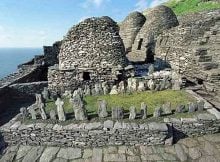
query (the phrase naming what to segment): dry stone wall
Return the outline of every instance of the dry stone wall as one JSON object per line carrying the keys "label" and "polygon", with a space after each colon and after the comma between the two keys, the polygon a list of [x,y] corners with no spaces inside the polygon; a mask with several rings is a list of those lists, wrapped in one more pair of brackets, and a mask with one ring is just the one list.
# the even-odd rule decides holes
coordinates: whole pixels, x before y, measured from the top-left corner
{"label": "dry stone wall", "polygon": [[165,6],[159,6],[149,10],[149,11],[146,15],[146,21],[145,23],[140,30],[137,35],[132,46],[132,50],[128,55],[129,60],[134,62],[139,61],[143,61],[152,62],[154,50],[154,48],[156,41],[157,36],[162,33],[165,29],[170,29],[168,28],[174,27],[178,25],[178,21],[175,14],[174,13],[171,9]]}
{"label": "dry stone wall", "polygon": [[116,22],[114,22],[111,18],[107,17],[103,17],[99,18],[89,18],[85,20],[77,25],[72,27],[69,31],[65,37],[61,46],[59,57],[59,70],[66,70],[75,69],[75,67],[87,68],[108,67],[121,66],[123,67],[127,65],[127,61],[125,56],[125,52],[124,45],[120,36],[119,35],[119,28]]}
{"label": "dry stone wall", "polygon": [[127,123],[118,121],[114,122],[115,121],[108,120],[104,122],[87,123],[75,124],[71,124],[64,126],[57,124],[51,124],[41,123],[25,125],[20,122],[15,120],[1,127],[1,131],[4,138],[5,142],[11,145],[19,144],[32,145],[39,145],[73,147],[98,147],[112,145],[136,145],[140,144],[145,145],[161,145],[165,144],[166,139],[170,137],[168,128],[166,124],[162,123],[145,123],[141,124],[131,123]]}
{"label": "dry stone wall", "polygon": [[130,14],[120,23],[120,31],[119,33],[123,41],[126,50],[126,54],[130,49],[131,51],[132,46],[137,35],[141,28],[144,24],[146,20],[145,16],[142,13],[138,12],[134,12]]}
{"label": "dry stone wall", "polygon": [[220,72],[219,68],[220,58],[220,15],[220,10],[216,10],[211,12],[203,12],[195,14],[190,15],[180,18],[180,25],[165,32],[158,37],[155,50],[156,56],[169,63],[173,69],[181,75],[186,77],[190,80],[194,81],[198,78],[203,80],[207,82],[214,83],[217,88],[220,84]]}

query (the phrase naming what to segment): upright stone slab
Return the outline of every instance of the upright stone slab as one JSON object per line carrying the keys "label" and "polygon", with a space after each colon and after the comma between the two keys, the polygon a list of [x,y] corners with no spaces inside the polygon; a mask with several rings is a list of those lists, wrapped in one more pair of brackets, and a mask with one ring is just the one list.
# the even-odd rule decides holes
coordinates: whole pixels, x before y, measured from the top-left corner
{"label": "upright stone slab", "polygon": [[73,106],[74,113],[75,115],[75,119],[78,120],[86,120],[87,118],[87,116],[85,108],[82,100],[80,96],[79,95],[74,97],[70,100],[72,102]]}
{"label": "upright stone slab", "polygon": [[153,79],[150,79],[147,84],[149,89],[152,90],[154,90],[156,86],[156,85]]}
{"label": "upright stone slab", "polygon": [[20,112],[22,116],[23,121],[28,115],[28,111],[26,107],[22,107],[21,109],[20,107]]}
{"label": "upright stone slab", "polygon": [[177,106],[175,113],[176,112],[177,113],[184,113],[186,110],[185,105],[181,105]]}
{"label": "upright stone slab", "polygon": [[164,104],[163,103],[162,108],[163,114],[168,115],[172,114],[171,105],[171,104],[172,103],[168,102]]}
{"label": "upright stone slab", "polygon": [[56,111],[55,110],[51,110],[49,116],[50,114],[50,119],[55,120],[57,120],[56,115]]}
{"label": "upright stone slab", "polygon": [[110,95],[117,95],[118,94],[118,90],[116,85],[114,85],[111,90]]}
{"label": "upright stone slab", "polygon": [[100,83],[96,83],[95,86],[95,94],[97,95],[101,95],[102,93],[102,87]]}
{"label": "upright stone slab", "polygon": [[201,100],[197,102],[198,107],[198,111],[203,111],[204,109],[205,102]]}
{"label": "upright stone slab", "polygon": [[85,85],[84,92],[84,93],[86,96],[90,96],[91,94],[91,90],[89,85]]}
{"label": "upright stone slab", "polygon": [[119,107],[114,107],[116,108],[112,108],[112,119],[123,119],[124,115],[123,109]]}
{"label": "upright stone slab", "polygon": [[141,104],[141,110],[140,108],[141,112],[141,117],[142,119],[146,119],[147,117],[147,106],[143,101]]}
{"label": "upright stone slab", "polygon": [[126,89],[125,91],[125,86],[124,81],[121,81],[119,84],[119,85],[118,89],[119,93],[125,93]]}
{"label": "upright stone slab", "polygon": [[197,105],[194,103],[189,103],[188,106],[188,112],[191,113],[195,112],[197,108]]}
{"label": "upright stone slab", "polygon": [[145,83],[144,81],[140,81],[138,87],[138,91],[145,91],[146,90]]}
{"label": "upright stone slab", "polygon": [[152,63],[148,68],[148,75],[149,75],[153,74],[155,70],[154,69],[154,65]]}
{"label": "upright stone slab", "polygon": [[109,94],[109,87],[107,83],[108,82],[103,82],[102,84],[103,94],[105,95]]}
{"label": "upright stone slab", "polygon": [[46,104],[42,103],[38,106],[40,106],[40,111],[41,117],[44,121],[45,119],[46,121],[47,117],[45,110],[45,105]]}
{"label": "upright stone slab", "polygon": [[154,112],[153,117],[157,117],[155,118],[160,117],[161,117],[162,113],[162,111],[161,107],[157,107]]}
{"label": "upright stone slab", "polygon": [[136,117],[136,108],[133,106],[131,106],[129,110],[130,110],[129,120],[134,120]]}
{"label": "upright stone slab", "polygon": [[30,107],[28,111],[31,115],[32,120],[36,120],[37,118],[37,114],[34,108],[35,107]]}
{"label": "upright stone slab", "polygon": [[48,88],[46,87],[45,86],[42,92],[42,95],[45,100],[48,100],[50,98]]}
{"label": "upright stone slab", "polygon": [[99,100],[98,103],[98,115],[100,118],[104,118],[108,116],[107,107],[107,102],[104,100]]}
{"label": "upright stone slab", "polygon": [[60,99],[62,98],[57,98],[56,102],[55,103],[57,107],[57,111],[59,120],[62,121],[66,121],[66,118],[63,106],[64,104],[64,102]]}

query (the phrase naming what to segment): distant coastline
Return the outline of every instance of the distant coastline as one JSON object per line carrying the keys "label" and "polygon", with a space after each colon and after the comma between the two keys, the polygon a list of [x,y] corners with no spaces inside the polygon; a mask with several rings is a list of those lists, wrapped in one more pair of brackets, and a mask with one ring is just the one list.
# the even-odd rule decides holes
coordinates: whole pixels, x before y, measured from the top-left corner
{"label": "distant coastline", "polygon": [[38,47],[40,48],[35,47],[31,48],[27,47],[21,48],[14,47],[14,48],[1,47],[0,50],[0,79],[16,71],[18,65],[26,62],[33,58],[33,56],[38,55],[44,54],[43,53],[43,48]]}

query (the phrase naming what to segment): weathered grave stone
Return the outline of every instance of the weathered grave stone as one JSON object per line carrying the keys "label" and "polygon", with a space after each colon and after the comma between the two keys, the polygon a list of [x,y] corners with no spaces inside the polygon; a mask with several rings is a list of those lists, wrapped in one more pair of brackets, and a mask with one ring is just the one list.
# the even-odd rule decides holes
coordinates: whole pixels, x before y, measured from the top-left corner
{"label": "weathered grave stone", "polygon": [[172,114],[171,105],[171,103],[169,102],[166,103],[162,105],[163,114],[168,115]]}
{"label": "weathered grave stone", "polygon": [[188,112],[191,113],[195,112],[197,108],[197,105],[194,103],[189,103],[188,106]]}
{"label": "weathered grave stone", "polygon": [[54,120],[58,119],[56,117],[56,111],[55,110],[51,110],[49,116],[50,114],[50,119]]}
{"label": "weathered grave stone", "polygon": [[116,108],[112,108],[112,119],[123,119],[124,115],[123,109],[119,107],[114,107]]}
{"label": "weathered grave stone", "polygon": [[144,81],[140,81],[138,87],[138,91],[145,91],[146,90],[145,83]]}
{"label": "weathered grave stone", "polygon": [[132,120],[136,118],[136,108],[133,106],[131,106],[129,110],[130,110],[130,112],[129,119]]}
{"label": "weathered grave stone", "polygon": [[109,93],[109,87],[107,83],[108,82],[103,82],[102,84],[103,94],[106,95]]}
{"label": "weathered grave stone", "polygon": [[114,85],[111,90],[110,95],[117,95],[118,93],[117,87],[118,86]]}
{"label": "weathered grave stone", "polygon": [[203,111],[204,110],[204,106],[205,102],[201,100],[197,102],[198,107],[198,111]]}
{"label": "weathered grave stone", "polygon": [[84,93],[86,96],[90,96],[91,94],[91,90],[89,85],[85,85]]}
{"label": "weathered grave stone", "polygon": [[31,115],[31,118],[34,120],[38,119],[37,118],[37,114],[34,108],[35,107],[31,107],[28,111]]}
{"label": "weathered grave stone", "polygon": [[162,111],[161,107],[157,107],[154,112],[153,117],[160,117],[162,115]]}
{"label": "weathered grave stone", "polygon": [[121,81],[119,84],[119,85],[118,89],[119,93],[125,93],[126,89],[125,91],[125,86],[124,81]]}
{"label": "weathered grave stone", "polygon": [[48,88],[46,87],[45,86],[42,92],[42,95],[45,100],[48,100],[50,98]]}
{"label": "weathered grave stone", "polygon": [[66,118],[63,106],[64,104],[64,102],[60,99],[62,98],[57,98],[56,102],[55,103],[57,107],[57,111],[58,117],[60,121],[66,121]]}
{"label": "weathered grave stone", "polygon": [[175,112],[178,113],[184,113],[186,111],[185,106],[186,105],[181,105],[177,106],[177,107]]}
{"label": "weathered grave stone", "polygon": [[99,100],[98,103],[98,115],[100,118],[104,118],[108,116],[107,107],[107,102],[104,100]]}
{"label": "weathered grave stone", "polygon": [[147,117],[147,106],[143,101],[141,104],[141,110],[140,108],[141,112],[141,117],[142,119],[146,119]]}
{"label": "weathered grave stone", "polygon": [[154,90],[156,86],[154,80],[152,79],[150,79],[147,84],[149,89],[152,90]]}
{"label": "weathered grave stone", "polygon": [[23,121],[28,115],[28,111],[26,107],[22,107],[21,109],[20,107],[20,111]]}
{"label": "weathered grave stone", "polygon": [[71,99],[72,105],[73,103],[73,108],[75,116],[75,119],[78,120],[86,120],[87,118],[87,116],[85,108],[82,100],[80,96],[79,95],[74,97]]}
{"label": "weathered grave stone", "polygon": [[154,65],[152,63],[148,68],[148,75],[150,75],[154,73],[155,69],[154,70]]}

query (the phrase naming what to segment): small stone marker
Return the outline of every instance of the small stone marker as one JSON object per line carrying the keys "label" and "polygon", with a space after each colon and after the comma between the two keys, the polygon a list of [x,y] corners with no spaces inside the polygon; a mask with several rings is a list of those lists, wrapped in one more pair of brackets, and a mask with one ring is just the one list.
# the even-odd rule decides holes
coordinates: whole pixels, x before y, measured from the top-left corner
{"label": "small stone marker", "polygon": [[189,103],[188,106],[188,112],[191,113],[195,112],[196,110],[196,105],[193,103]]}
{"label": "small stone marker", "polygon": [[98,115],[100,118],[104,118],[108,116],[107,107],[107,102],[104,100],[99,100],[98,103]]}
{"label": "small stone marker", "polygon": [[112,108],[112,119],[123,119],[124,115],[123,109],[119,107],[114,107],[116,108]]}
{"label": "small stone marker", "polygon": [[31,117],[34,121],[35,120],[38,118],[36,116],[37,114],[34,108],[35,107],[32,107],[28,110],[31,115]]}
{"label": "small stone marker", "polygon": [[108,82],[103,82],[102,84],[103,94],[106,95],[109,93],[109,87],[107,83]]}
{"label": "small stone marker", "polygon": [[177,107],[175,112],[178,113],[183,113],[187,110],[185,110],[185,105],[181,105],[177,106]]}
{"label": "small stone marker", "polygon": [[154,65],[152,63],[148,68],[148,75],[149,75],[153,74],[155,70],[154,69]]}
{"label": "small stone marker", "polygon": [[131,106],[129,110],[130,110],[129,120],[134,120],[136,117],[136,108],[133,106]]}
{"label": "small stone marker", "polygon": [[95,86],[95,94],[97,95],[101,95],[102,93],[102,88],[100,83],[96,83]]}
{"label": "small stone marker", "polygon": [[42,95],[45,100],[48,100],[49,98],[49,92],[47,87],[44,87],[43,92],[42,90]]}
{"label": "small stone marker", "polygon": [[57,98],[56,102],[55,103],[57,107],[57,111],[59,120],[62,121],[66,121],[66,118],[63,106],[64,104],[64,102],[60,99],[62,98]]}
{"label": "small stone marker", "polygon": [[198,111],[203,111],[204,109],[205,102],[201,100],[197,102],[198,107]]}
{"label": "small stone marker", "polygon": [[161,107],[157,107],[154,112],[153,117],[160,117],[162,115],[162,111]]}
{"label": "small stone marker", "polygon": [[167,115],[172,114],[171,105],[171,104],[172,103],[168,102],[164,104],[163,104],[162,108],[163,112],[163,114]]}
{"label": "small stone marker", "polygon": [[125,91],[125,86],[124,81],[121,81],[119,84],[119,85],[118,89],[119,93],[125,93],[126,89]]}
{"label": "small stone marker", "polygon": [[89,86],[90,85],[85,85],[84,94],[87,96],[91,95],[91,90]]}
{"label": "small stone marker", "polygon": [[118,93],[117,87],[118,86],[114,85],[111,90],[110,95],[117,95]]}
{"label": "small stone marker", "polygon": [[150,79],[147,84],[149,89],[152,90],[154,90],[156,86],[154,80],[152,79]]}
{"label": "small stone marker", "polygon": [[51,110],[50,113],[50,119],[55,120],[57,120],[56,115],[56,111],[55,110]]}
{"label": "small stone marker", "polygon": [[20,112],[22,116],[23,120],[27,117],[28,113],[27,108],[26,107],[22,107],[21,109],[20,107]]}
{"label": "small stone marker", "polygon": [[83,102],[80,96],[79,95],[74,97],[70,100],[72,102],[73,106],[74,113],[75,115],[75,119],[78,120],[86,120],[87,118],[86,112],[84,106]]}
{"label": "small stone marker", "polygon": [[142,81],[140,81],[138,87],[138,91],[145,91],[146,90],[145,85],[146,84]]}
{"label": "small stone marker", "polygon": [[147,117],[147,106],[143,101],[141,104],[141,110],[140,108],[141,112],[141,117],[142,119],[146,119]]}

